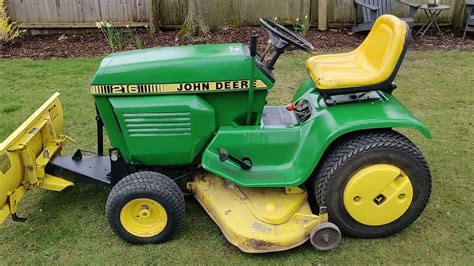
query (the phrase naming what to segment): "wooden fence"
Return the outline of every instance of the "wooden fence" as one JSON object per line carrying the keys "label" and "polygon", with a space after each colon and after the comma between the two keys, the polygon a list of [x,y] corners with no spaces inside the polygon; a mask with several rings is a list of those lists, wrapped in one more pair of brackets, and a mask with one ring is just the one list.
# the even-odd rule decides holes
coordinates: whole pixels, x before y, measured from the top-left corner
{"label": "wooden fence", "polygon": [[26,27],[31,28],[72,28],[95,27],[95,22],[100,21],[111,21],[124,24],[141,25],[149,22],[149,0],[7,0],[7,11],[12,20],[16,21]]}
{"label": "wooden fence", "polygon": [[[119,25],[141,26],[153,21],[163,26],[175,26],[183,23],[187,10],[187,0],[7,0],[7,8],[9,16],[23,27],[28,28],[82,28],[95,27],[95,21],[109,21]],[[213,2],[215,9],[211,12],[219,25],[233,24],[256,24],[259,17],[276,17],[285,22],[291,22],[297,17],[301,18],[308,14],[313,22],[318,21],[318,5],[320,0],[207,0]],[[327,12],[322,14],[327,16],[327,22],[330,24],[353,23],[353,7],[352,0],[323,0],[327,5]],[[439,0],[440,3],[450,5],[451,9],[441,13],[440,22],[448,24],[459,24],[463,16],[463,0]],[[393,2],[393,13],[399,16],[407,15],[408,7]],[[417,22],[423,22],[426,18],[425,14],[419,10],[417,17]],[[416,2],[424,3],[428,0],[411,0]]]}

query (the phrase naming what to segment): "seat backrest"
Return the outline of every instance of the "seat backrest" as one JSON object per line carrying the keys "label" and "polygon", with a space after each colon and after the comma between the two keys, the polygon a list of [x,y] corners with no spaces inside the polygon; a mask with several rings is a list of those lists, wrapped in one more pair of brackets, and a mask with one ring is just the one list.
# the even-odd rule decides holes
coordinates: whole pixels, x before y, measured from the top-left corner
{"label": "seat backrest", "polygon": [[474,15],[474,11],[473,13],[474,7],[474,0],[465,0],[465,10],[469,17],[469,15]]}
{"label": "seat backrest", "polygon": [[366,65],[364,67],[371,68],[380,74],[381,80],[390,84],[393,80],[403,60],[406,50],[408,47],[410,36],[410,30],[407,24],[402,20],[392,15],[387,14],[379,17],[374,24],[371,31],[363,42],[356,50],[358,55],[363,58],[357,58]]}
{"label": "seat backrest", "polygon": [[[380,8],[377,11],[377,17],[381,17],[380,16],[391,12],[391,4],[392,0],[360,0],[363,2]],[[362,12],[364,20],[364,22],[371,22],[373,21],[370,9],[362,6]]]}

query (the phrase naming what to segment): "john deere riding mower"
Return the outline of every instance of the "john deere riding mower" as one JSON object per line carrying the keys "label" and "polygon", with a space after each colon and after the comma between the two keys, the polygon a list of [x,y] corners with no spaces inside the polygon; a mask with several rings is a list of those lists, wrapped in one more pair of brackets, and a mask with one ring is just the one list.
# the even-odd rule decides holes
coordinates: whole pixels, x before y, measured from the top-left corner
{"label": "john deere riding mower", "polygon": [[[255,253],[286,250],[300,245],[309,239],[317,250],[335,249],[341,239],[341,232],[353,237],[376,238],[392,235],[410,225],[423,211],[430,195],[431,177],[426,161],[413,143],[392,128],[415,128],[431,139],[429,130],[392,95],[395,86],[393,82],[407,49],[410,33],[406,24],[394,16],[384,15],[376,21],[371,32],[358,48],[349,53],[313,56],[307,60],[306,66],[311,78],[301,84],[288,106],[266,106],[266,96],[275,81],[272,71],[279,57],[288,47],[293,46],[313,54],[314,47],[300,36],[271,20],[260,19],[268,33],[274,53],[269,56],[256,54],[257,36],[252,36],[250,44],[216,44],[157,48],[115,53],[104,58],[92,80],[90,90],[97,106],[98,156],[86,156],[79,150],[72,156],[60,155],[66,137],[62,135],[63,111],[57,93],[53,96],[9,137],[0,145],[0,222],[11,216],[17,221],[24,220],[16,215],[17,204],[27,190],[37,187],[59,191],[78,182],[91,182],[112,186],[106,205],[106,214],[111,227],[120,238],[135,244],[166,242],[179,230],[185,218],[185,204],[183,192],[193,194],[230,242],[244,252]],[[106,156],[103,151],[103,126],[112,145]]]}

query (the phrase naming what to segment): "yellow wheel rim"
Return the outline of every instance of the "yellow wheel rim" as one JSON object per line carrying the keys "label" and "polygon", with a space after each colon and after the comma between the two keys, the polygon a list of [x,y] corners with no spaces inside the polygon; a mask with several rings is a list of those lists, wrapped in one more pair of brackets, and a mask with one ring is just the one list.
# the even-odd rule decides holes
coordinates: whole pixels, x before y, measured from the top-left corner
{"label": "yellow wheel rim", "polygon": [[392,165],[384,164],[376,164],[364,168],[354,174],[344,188],[343,197],[344,207],[353,219],[362,224],[373,226],[379,226],[391,223],[403,215],[409,207],[413,198],[413,188],[409,178],[406,173],[399,168]]}
{"label": "yellow wheel rim", "polygon": [[134,235],[140,237],[152,237],[163,231],[167,224],[167,220],[168,220],[166,211],[162,205],[156,201],[148,198],[138,198],[133,200],[132,200],[125,204],[120,213],[120,221],[125,230]]}

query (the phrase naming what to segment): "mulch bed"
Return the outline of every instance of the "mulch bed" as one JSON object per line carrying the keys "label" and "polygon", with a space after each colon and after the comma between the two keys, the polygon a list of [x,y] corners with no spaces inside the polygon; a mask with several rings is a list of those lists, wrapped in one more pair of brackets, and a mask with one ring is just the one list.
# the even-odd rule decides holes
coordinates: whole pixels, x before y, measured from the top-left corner
{"label": "mulch bed", "polygon": [[[0,45],[0,58],[26,58],[41,59],[75,57],[88,57],[103,56],[111,52],[104,38],[100,32],[91,33],[62,35],[46,35],[24,36],[20,39],[12,43]],[[158,33],[152,38],[143,32],[144,47],[150,47],[193,44],[210,43],[247,43],[253,31],[266,39],[266,34],[262,27],[241,26],[241,27],[217,31],[210,36],[206,37],[179,39],[177,37],[177,31],[165,31]],[[356,47],[364,39],[365,35],[361,34],[354,34],[347,28],[332,28],[326,31],[320,31],[313,29],[305,36],[315,47],[317,51],[321,52],[330,51],[347,51]],[[450,28],[442,28],[447,38],[447,43],[443,42],[442,38],[434,32],[427,33],[423,39],[415,38],[410,47],[416,50],[447,49],[459,49],[474,50],[474,36],[468,36],[463,43],[461,37],[462,31],[454,31]],[[266,43],[260,38],[261,50]]]}

